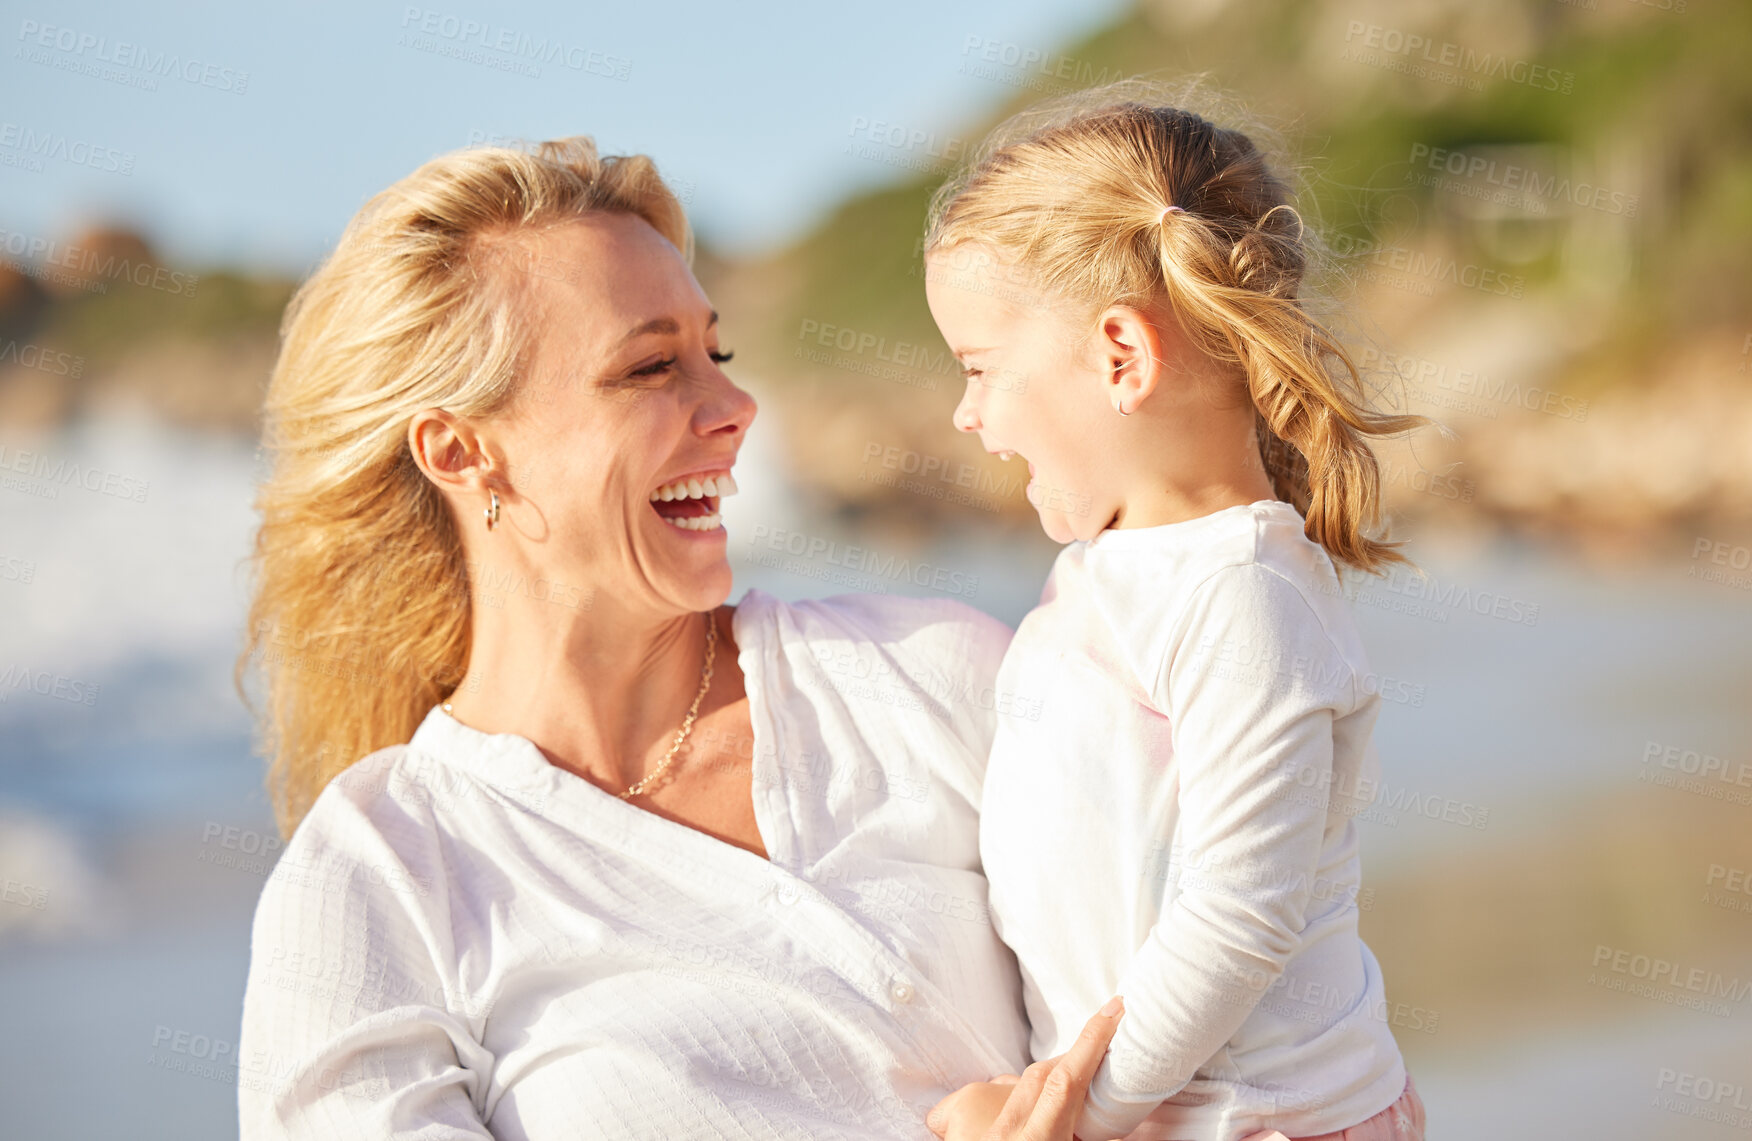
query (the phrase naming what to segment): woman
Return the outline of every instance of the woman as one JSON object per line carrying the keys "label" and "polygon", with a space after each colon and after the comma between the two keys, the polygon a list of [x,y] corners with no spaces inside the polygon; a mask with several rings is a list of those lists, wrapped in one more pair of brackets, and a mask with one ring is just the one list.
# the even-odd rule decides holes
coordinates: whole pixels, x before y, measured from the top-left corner
{"label": "woman", "polygon": [[[725,375],[716,316],[686,265],[692,242],[681,208],[644,157],[603,158],[581,137],[523,152],[493,147],[441,157],[370,201],[290,308],[266,410],[274,470],[262,491],[251,651],[263,650],[270,781],[287,846],[257,905],[239,1054],[243,1137],[764,1137],[921,1137],[930,1107],[963,1085],[1018,1068],[1028,1042],[1015,961],[991,929],[977,853],[977,803],[997,702],[985,700],[1009,631],[959,603],[854,596],[788,606],[756,591],[727,608],[731,575],[717,509],[756,407]],[[1067,1138],[1115,1019],[1097,1017],[1076,1050],[1026,1070],[999,1125],[1010,1136]]]}

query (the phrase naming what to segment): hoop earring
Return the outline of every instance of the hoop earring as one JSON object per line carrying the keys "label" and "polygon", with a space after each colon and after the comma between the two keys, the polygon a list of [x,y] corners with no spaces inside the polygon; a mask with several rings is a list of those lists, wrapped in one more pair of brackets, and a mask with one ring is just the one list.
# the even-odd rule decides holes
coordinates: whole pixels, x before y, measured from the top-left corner
{"label": "hoop earring", "polygon": [[486,522],[486,526],[489,531],[493,530],[499,518],[499,499],[495,491],[490,491],[490,506],[484,509],[484,514]]}
{"label": "hoop earring", "polygon": [[1115,408],[1122,417],[1132,414],[1124,409],[1123,404],[1116,404]]}

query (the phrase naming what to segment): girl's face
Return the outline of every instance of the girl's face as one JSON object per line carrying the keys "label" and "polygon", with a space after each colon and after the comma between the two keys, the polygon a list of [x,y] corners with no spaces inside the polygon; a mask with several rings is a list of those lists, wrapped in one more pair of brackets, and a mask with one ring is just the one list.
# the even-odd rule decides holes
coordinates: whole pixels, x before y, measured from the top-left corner
{"label": "girl's face", "polygon": [[1103,386],[1105,370],[1087,335],[1090,315],[1080,308],[1051,304],[985,246],[971,243],[933,251],[926,259],[926,297],[935,322],[967,376],[967,387],[952,419],[957,430],[977,433],[987,452],[1020,456],[1028,464],[1030,479],[1026,492],[1047,535],[1058,543],[1092,539],[1116,517],[1121,498],[1108,443],[1122,422]]}

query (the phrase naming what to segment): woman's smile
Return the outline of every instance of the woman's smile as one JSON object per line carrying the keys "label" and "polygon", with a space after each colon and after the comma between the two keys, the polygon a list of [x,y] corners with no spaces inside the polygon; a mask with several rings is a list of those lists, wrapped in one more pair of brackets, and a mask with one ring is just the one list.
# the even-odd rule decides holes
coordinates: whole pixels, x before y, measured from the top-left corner
{"label": "woman's smile", "polygon": [[675,529],[702,536],[721,536],[725,535],[719,512],[721,501],[739,490],[729,469],[715,469],[669,480],[650,492],[649,498],[653,511]]}

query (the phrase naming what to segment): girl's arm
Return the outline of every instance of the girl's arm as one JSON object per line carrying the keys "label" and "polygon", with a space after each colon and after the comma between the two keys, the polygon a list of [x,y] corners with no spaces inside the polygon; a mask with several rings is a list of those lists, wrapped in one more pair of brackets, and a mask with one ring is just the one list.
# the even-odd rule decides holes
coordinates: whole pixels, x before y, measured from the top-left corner
{"label": "girl's arm", "polygon": [[1159,1103],[1177,1092],[1232,1038],[1297,949],[1327,821],[1335,710],[1349,710],[1356,700],[1352,673],[1299,589],[1267,567],[1249,563],[1219,570],[1193,594],[1184,633],[1173,640],[1155,696],[1171,721],[1177,770],[1180,823],[1174,860],[1179,890],[1120,979],[1127,1012],[1093,1084],[1076,1132],[1085,1141],[1103,1141],[1130,1133]]}

